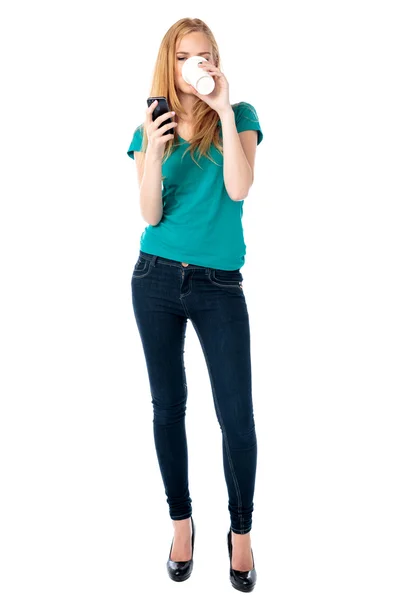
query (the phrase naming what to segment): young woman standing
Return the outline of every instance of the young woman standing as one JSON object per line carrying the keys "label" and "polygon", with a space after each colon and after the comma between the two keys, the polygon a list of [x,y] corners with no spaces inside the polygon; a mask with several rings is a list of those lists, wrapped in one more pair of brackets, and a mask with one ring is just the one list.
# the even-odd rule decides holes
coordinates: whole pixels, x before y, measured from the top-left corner
{"label": "young woman standing", "polygon": [[[255,108],[246,101],[230,105],[228,80],[221,71],[218,46],[210,29],[199,19],[181,19],[168,30],[160,44],[150,96],[166,96],[171,112],[151,120],[156,101],[146,110],[144,123],[136,128],[127,154],[136,161],[140,195],[141,214],[148,224],[141,237],[139,254],[131,279],[133,309],[142,343],[148,371],[154,413],[153,424],[155,446],[174,531],[167,567],[169,576],[176,581],[186,580],[192,572],[195,533],[188,479],[188,459],[185,420],[187,388],[183,355],[187,319],[191,321],[201,344],[210,377],[215,409],[222,434],[223,464],[229,502],[230,527],[227,535],[231,583],[238,590],[251,592],[257,579],[250,538],[257,459],[257,444],[252,399],[249,319],[240,270],[244,263],[245,249],[242,222],[243,202],[253,182],[256,147],[263,137]],[[202,55],[207,60],[199,65],[215,79],[215,89],[208,95],[201,95],[182,78],[182,66],[187,57]],[[161,124],[170,117],[174,123]],[[175,132],[165,134],[172,127]]]}

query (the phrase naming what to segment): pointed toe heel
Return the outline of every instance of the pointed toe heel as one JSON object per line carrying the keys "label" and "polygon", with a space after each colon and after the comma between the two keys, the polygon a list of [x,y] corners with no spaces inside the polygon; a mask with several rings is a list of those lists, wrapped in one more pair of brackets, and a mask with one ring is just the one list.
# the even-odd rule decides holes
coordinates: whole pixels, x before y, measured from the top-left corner
{"label": "pointed toe heel", "polygon": [[170,550],[169,557],[166,564],[169,577],[173,580],[178,582],[187,580],[190,576],[192,572],[193,566],[193,558],[195,535],[195,527],[194,522],[191,516],[192,532],[192,557],[187,561],[175,561],[171,560],[171,554],[173,543],[173,539],[172,541]]}
{"label": "pointed toe heel", "polygon": [[234,588],[240,591],[245,592],[251,592],[254,588],[257,578],[257,574],[255,568],[255,563],[253,554],[253,550],[251,550],[252,555],[253,559],[253,568],[247,571],[243,571],[232,569],[232,533],[230,528],[227,537],[228,551],[229,555],[230,565],[230,570],[229,574],[231,583]]}

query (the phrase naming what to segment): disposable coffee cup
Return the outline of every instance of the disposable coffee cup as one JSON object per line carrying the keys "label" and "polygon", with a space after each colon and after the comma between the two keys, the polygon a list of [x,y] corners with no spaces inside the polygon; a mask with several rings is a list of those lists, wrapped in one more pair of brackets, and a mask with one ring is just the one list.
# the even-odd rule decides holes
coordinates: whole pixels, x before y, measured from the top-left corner
{"label": "disposable coffee cup", "polygon": [[186,83],[192,85],[201,95],[208,95],[215,89],[215,82],[212,76],[207,72],[198,66],[199,62],[205,62],[208,60],[203,57],[199,56],[192,56],[185,61],[182,68],[182,76]]}

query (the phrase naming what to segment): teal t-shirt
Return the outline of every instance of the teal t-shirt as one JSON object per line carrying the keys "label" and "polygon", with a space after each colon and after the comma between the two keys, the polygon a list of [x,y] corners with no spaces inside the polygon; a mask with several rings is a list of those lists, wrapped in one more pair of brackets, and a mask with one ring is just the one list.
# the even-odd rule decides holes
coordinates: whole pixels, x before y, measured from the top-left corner
{"label": "teal t-shirt", "polygon": [[[145,252],[181,262],[218,269],[233,270],[243,267],[245,260],[246,248],[242,224],[243,204],[244,200],[234,201],[229,197],[224,184],[223,173],[223,157],[212,144],[210,154],[217,165],[205,157],[195,156],[200,167],[194,162],[188,151],[182,161],[182,154],[190,144],[179,136],[176,148],[162,166],[163,186],[162,192],[163,214],[161,221],[155,226],[149,224],[142,233],[140,241],[140,249]],[[257,146],[262,141],[263,136],[257,114],[253,106],[245,101],[232,105],[234,112],[237,131],[256,130],[258,135]],[[141,151],[143,124],[136,128],[127,153],[134,160],[134,151]]]}

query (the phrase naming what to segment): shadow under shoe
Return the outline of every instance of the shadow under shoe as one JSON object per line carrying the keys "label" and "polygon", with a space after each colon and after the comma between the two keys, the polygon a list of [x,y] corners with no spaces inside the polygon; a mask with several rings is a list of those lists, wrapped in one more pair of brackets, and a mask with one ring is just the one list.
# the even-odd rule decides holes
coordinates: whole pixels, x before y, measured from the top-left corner
{"label": "shadow under shoe", "polygon": [[247,592],[251,592],[254,588],[257,578],[253,553],[252,548],[251,550],[253,561],[253,569],[247,571],[243,571],[232,569],[232,532],[231,527],[227,535],[228,550],[230,562],[230,579],[232,586],[236,589],[240,591]]}
{"label": "shadow under shoe", "polygon": [[171,579],[175,581],[184,581],[189,578],[192,572],[193,566],[193,557],[195,534],[195,527],[194,522],[191,516],[192,532],[192,558],[187,561],[175,561],[171,560],[171,553],[174,539],[172,541],[169,556],[167,563],[167,568],[168,574]]}

